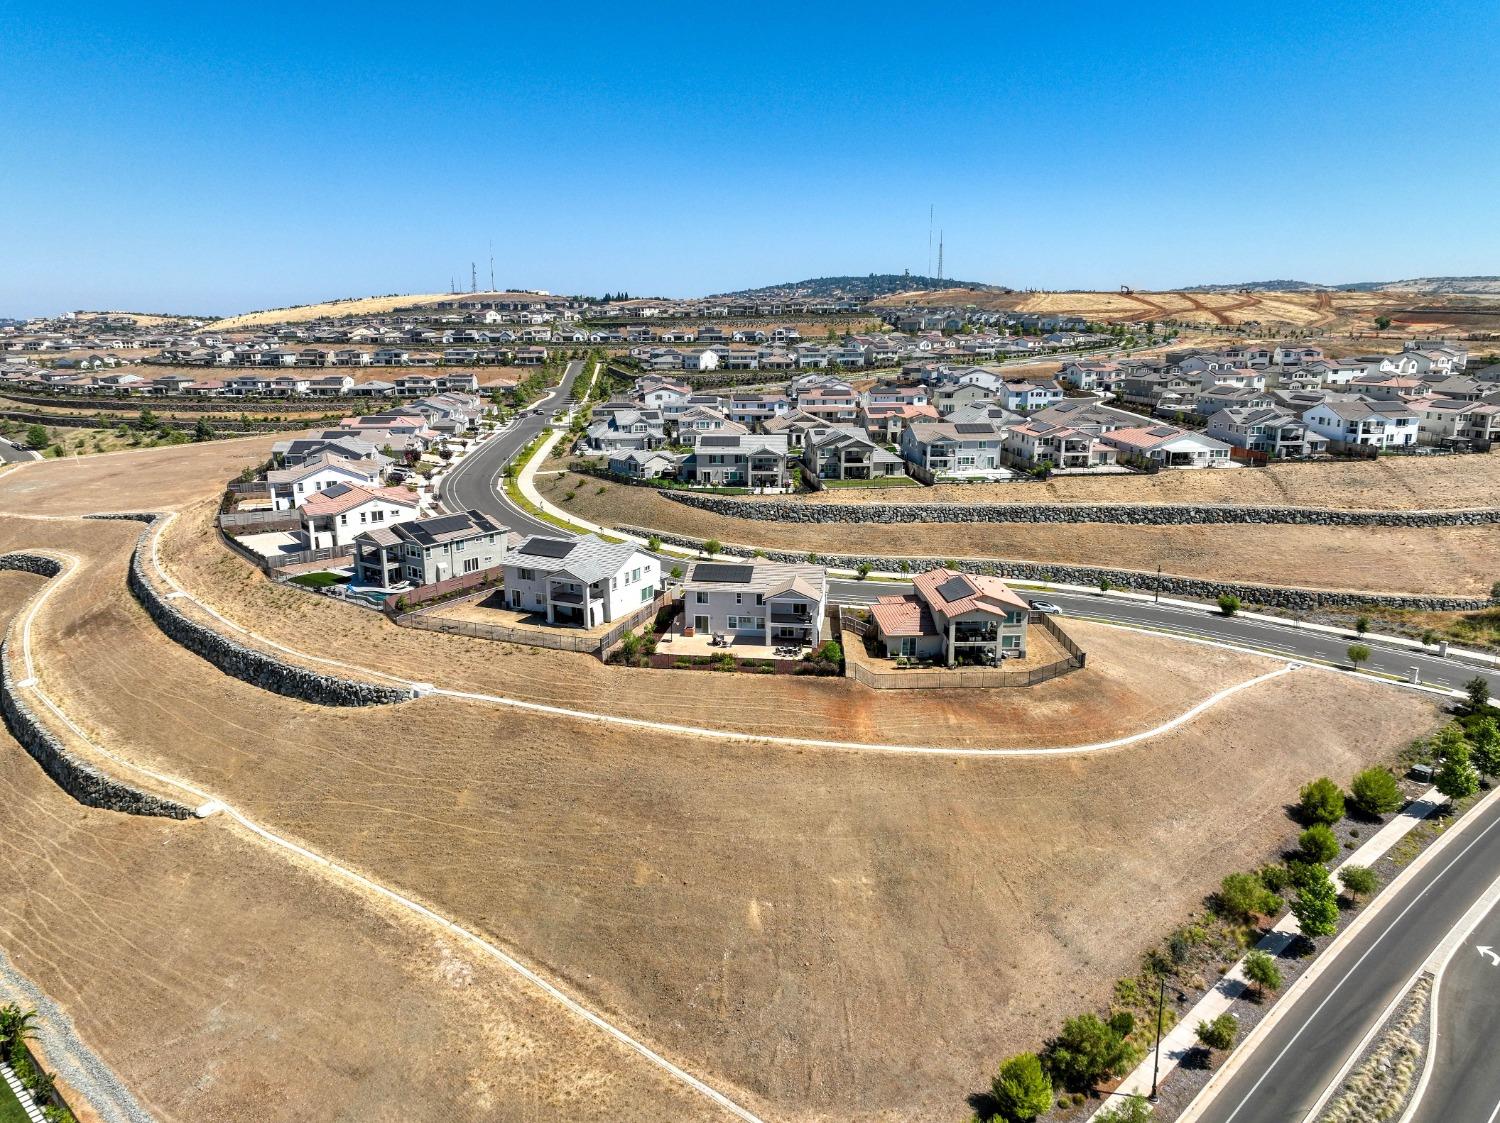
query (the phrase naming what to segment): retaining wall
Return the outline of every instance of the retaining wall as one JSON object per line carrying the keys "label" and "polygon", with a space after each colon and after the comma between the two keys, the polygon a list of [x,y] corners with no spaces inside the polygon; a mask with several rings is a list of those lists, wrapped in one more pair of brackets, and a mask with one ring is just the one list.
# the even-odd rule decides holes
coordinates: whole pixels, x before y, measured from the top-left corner
{"label": "retaining wall", "polygon": [[[184,819],[191,817],[193,811],[184,805],[140,790],[113,778],[71,753],[55,735],[38,719],[13,671],[9,639],[0,642],[0,718],[13,737],[58,785],[71,796],[85,805],[125,813]],[[58,575],[63,567],[56,560],[38,555],[11,553],[0,556],[0,569],[23,571],[50,578]]]}
{"label": "retaining wall", "polygon": [[186,616],[153,586],[146,573],[143,554],[150,551],[145,532],[132,553],[127,582],[132,593],[166,636],[203,658],[227,674],[265,690],[321,705],[336,706],[359,706],[388,704],[409,700],[415,696],[411,689],[381,685],[327,675],[278,659],[265,652],[245,646]]}
{"label": "retaining wall", "polygon": [[1094,523],[1144,525],[1214,525],[1237,524],[1406,527],[1421,528],[1500,524],[1500,507],[1445,510],[1334,510],[1295,506],[1258,506],[1187,504],[1009,504],[917,503],[910,504],[761,501],[660,489],[672,501],[727,517],[794,523]]}
{"label": "retaining wall", "polygon": [[[1305,611],[1321,609],[1355,609],[1363,607],[1470,612],[1490,607],[1496,602],[1483,598],[1388,594],[1309,589],[1201,579],[1110,568],[985,558],[944,559],[937,557],[818,554],[819,562],[829,567],[854,570],[864,563],[879,571],[917,573],[953,561],[958,569],[1016,580],[1092,586],[1106,579],[1113,587],[1142,592],[1160,591],[1163,595],[1211,601],[1226,593],[1237,597],[1246,604]],[[757,555],[779,562],[806,562],[806,553],[759,549],[729,544],[721,549],[720,554],[739,556]],[[699,550],[704,540],[651,529],[621,525],[618,530],[644,538],[657,536],[666,544]]]}

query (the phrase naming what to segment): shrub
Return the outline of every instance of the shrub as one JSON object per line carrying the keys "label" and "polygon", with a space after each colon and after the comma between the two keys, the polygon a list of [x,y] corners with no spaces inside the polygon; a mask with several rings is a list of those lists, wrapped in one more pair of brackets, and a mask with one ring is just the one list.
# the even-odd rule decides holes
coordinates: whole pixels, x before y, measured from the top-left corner
{"label": "shrub", "polygon": [[1274,893],[1280,894],[1292,885],[1290,873],[1284,865],[1272,863],[1265,866],[1258,872],[1258,876],[1267,889]]}
{"label": "shrub", "polygon": [[1253,873],[1237,873],[1228,875],[1222,880],[1220,890],[1215,900],[1215,908],[1224,918],[1246,923],[1256,916],[1269,916],[1280,910],[1284,903],[1275,893],[1268,889],[1259,876]]}
{"label": "shrub", "polygon": [[860,562],[856,568],[856,575],[859,580],[863,580],[868,577],[873,568],[869,562]]}
{"label": "shrub", "polygon": [[1114,1075],[1134,1059],[1135,1051],[1126,1039],[1133,1026],[1133,1019],[1127,1014],[1114,1016],[1108,1023],[1091,1012],[1066,1020],[1057,1038],[1049,1044],[1046,1059],[1048,1069],[1057,1081],[1066,1087],[1077,1090],[1087,1089],[1101,1079]]}
{"label": "shrub", "polygon": [[1002,1064],[992,1084],[992,1093],[1000,1118],[1006,1121],[1030,1121],[1047,1111],[1052,1106],[1052,1084],[1045,1074],[1039,1058],[1033,1053],[1028,1052],[1011,1057]]}
{"label": "shrub", "polygon": [[1339,879],[1346,891],[1354,897],[1365,897],[1375,892],[1378,887],[1378,879],[1373,870],[1366,867],[1352,865],[1340,870]]}
{"label": "shrub", "polygon": [[1339,854],[1339,842],[1329,827],[1320,823],[1316,823],[1302,831],[1298,840],[1300,851],[1308,862],[1328,863]]}
{"label": "shrub", "polygon": [[1314,865],[1309,868],[1319,872],[1315,875],[1310,875],[1304,884],[1299,886],[1297,897],[1292,907],[1303,935],[1310,938],[1332,935],[1337,926],[1338,915],[1337,892],[1326,870],[1320,865]]}
{"label": "shrub", "polygon": [[681,580],[684,572],[680,566],[674,565],[671,570],[669,576],[675,580]]}
{"label": "shrub", "polygon": [[1376,817],[1395,811],[1402,804],[1402,796],[1395,778],[1387,769],[1378,766],[1366,769],[1357,774],[1351,783],[1349,800],[1358,812],[1369,817]]}
{"label": "shrub", "polygon": [[1302,787],[1299,794],[1299,811],[1304,823],[1333,825],[1345,816],[1345,802],[1343,793],[1336,783],[1327,777],[1321,777]]}
{"label": "shrub", "polygon": [[1200,1021],[1196,1028],[1196,1036],[1203,1045],[1210,1049],[1227,1050],[1232,1047],[1238,1032],[1238,1023],[1233,1014],[1226,1012],[1209,1021]]}
{"label": "shrub", "polygon": [[1369,660],[1372,650],[1366,645],[1357,643],[1349,646],[1346,652],[1347,657],[1356,670],[1363,663]]}
{"label": "shrub", "polygon": [[818,648],[804,656],[805,661],[820,663],[831,663],[836,664],[842,661],[843,655],[841,647],[835,640],[824,641]]}
{"label": "shrub", "polygon": [[1241,607],[1240,597],[1228,593],[1219,595],[1217,602],[1222,614],[1227,617],[1235,615]]}
{"label": "shrub", "polygon": [[1244,973],[1247,979],[1263,995],[1280,989],[1283,984],[1282,977],[1273,957],[1263,950],[1254,949],[1245,956]]}
{"label": "shrub", "polygon": [[1094,1123],[1149,1123],[1152,1116],[1152,1108],[1144,1096],[1137,1094],[1128,1097],[1123,1101],[1106,1109],[1094,1117]]}
{"label": "shrub", "polygon": [[660,551],[662,547],[662,539],[657,535],[651,535],[647,541],[647,547],[648,551],[655,553]]}
{"label": "shrub", "polygon": [[703,551],[710,559],[722,551],[722,543],[716,539],[709,539],[703,543]]}

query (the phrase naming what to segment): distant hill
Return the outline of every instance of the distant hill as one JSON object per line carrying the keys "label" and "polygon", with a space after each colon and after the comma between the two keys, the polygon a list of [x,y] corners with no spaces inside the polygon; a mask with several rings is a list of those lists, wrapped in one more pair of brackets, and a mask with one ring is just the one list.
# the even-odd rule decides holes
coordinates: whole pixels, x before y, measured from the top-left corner
{"label": "distant hill", "polygon": [[1231,284],[1204,284],[1176,290],[1189,293],[1260,292],[1380,292],[1437,295],[1500,295],[1500,276],[1469,276],[1465,277],[1429,277],[1390,281],[1372,281],[1332,284],[1287,280],[1256,281]]}
{"label": "distant hill", "polygon": [[830,299],[835,298],[875,299],[904,292],[959,288],[986,292],[1006,292],[1013,291],[1001,286],[907,274],[872,274],[865,275],[827,276],[715,295],[747,299],[806,298]]}

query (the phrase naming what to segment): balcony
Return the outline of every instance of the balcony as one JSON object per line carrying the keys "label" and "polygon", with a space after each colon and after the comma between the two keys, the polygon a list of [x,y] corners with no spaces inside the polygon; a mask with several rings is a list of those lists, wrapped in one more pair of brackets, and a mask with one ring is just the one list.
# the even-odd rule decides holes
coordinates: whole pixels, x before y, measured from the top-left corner
{"label": "balcony", "polygon": [[549,591],[550,600],[556,603],[579,605],[583,603],[584,597],[582,592],[554,588]]}

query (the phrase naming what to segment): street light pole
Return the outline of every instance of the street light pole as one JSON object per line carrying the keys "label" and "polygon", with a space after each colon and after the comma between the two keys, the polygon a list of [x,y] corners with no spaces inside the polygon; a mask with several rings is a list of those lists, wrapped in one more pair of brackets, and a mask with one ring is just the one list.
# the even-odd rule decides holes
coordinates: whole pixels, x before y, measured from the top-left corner
{"label": "street light pole", "polygon": [[1159,975],[1160,988],[1159,992],[1158,1013],[1156,1024],[1156,1041],[1153,1056],[1153,1073],[1152,1086],[1149,1098],[1150,1103],[1156,1103],[1158,1099],[1159,1065],[1164,1009],[1165,985],[1165,975]]}
{"label": "street light pole", "polygon": [[1161,572],[1162,568],[1160,562],[1157,569],[1156,580],[1154,588],[1154,603],[1159,605],[1160,595]]}

